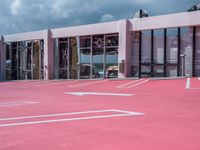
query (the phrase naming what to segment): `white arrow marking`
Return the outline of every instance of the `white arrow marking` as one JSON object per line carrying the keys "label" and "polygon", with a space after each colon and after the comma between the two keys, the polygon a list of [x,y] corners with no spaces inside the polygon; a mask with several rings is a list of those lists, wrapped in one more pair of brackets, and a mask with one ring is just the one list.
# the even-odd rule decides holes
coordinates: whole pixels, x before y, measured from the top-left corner
{"label": "white arrow marking", "polygon": [[116,93],[106,93],[92,92],[65,92],[65,94],[77,95],[77,96],[92,95],[97,95],[112,96],[134,96],[134,94],[130,94]]}

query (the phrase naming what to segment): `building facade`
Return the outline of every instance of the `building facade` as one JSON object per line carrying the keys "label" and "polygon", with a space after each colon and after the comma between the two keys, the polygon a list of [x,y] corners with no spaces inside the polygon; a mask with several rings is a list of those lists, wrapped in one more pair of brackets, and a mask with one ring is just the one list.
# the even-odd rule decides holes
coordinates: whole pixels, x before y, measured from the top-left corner
{"label": "building facade", "polygon": [[45,30],[33,32],[1,36],[0,41],[0,80],[36,80],[59,79],[78,79],[101,78],[115,78],[138,77],[165,77],[194,76],[200,76],[200,11],[192,11],[166,15],[115,21],[111,22],[87,25]]}

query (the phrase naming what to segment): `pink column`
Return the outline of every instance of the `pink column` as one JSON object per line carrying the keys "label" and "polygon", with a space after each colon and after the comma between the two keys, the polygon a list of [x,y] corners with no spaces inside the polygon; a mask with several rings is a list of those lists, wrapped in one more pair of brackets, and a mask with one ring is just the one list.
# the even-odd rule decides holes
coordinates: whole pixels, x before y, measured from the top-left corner
{"label": "pink column", "polygon": [[130,77],[131,75],[131,48],[132,48],[131,44],[132,34],[129,30],[131,23],[127,20],[123,20],[119,22],[119,50],[118,63],[120,63],[123,59],[125,63],[125,66],[124,73],[118,73],[118,77],[121,78]]}
{"label": "pink column", "polygon": [[46,37],[44,39],[44,70],[45,76],[44,74],[44,79],[47,80],[53,79],[53,70],[54,72],[53,67],[53,41],[52,34],[50,30],[47,30]]}

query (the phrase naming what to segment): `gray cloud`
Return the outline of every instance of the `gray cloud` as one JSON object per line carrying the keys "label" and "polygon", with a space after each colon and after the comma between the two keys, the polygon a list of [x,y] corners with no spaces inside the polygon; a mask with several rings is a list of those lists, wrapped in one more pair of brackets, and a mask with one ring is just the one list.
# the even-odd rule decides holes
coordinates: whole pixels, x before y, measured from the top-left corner
{"label": "gray cloud", "polygon": [[0,34],[6,34],[22,32],[38,30],[76,25],[78,25],[101,22],[110,21],[121,19],[130,18],[140,9],[144,9],[148,11],[150,15],[158,15],[183,11],[187,10],[190,6],[197,2],[197,0],[170,0],[166,1],[154,0],[0,0],[1,3],[0,8]]}

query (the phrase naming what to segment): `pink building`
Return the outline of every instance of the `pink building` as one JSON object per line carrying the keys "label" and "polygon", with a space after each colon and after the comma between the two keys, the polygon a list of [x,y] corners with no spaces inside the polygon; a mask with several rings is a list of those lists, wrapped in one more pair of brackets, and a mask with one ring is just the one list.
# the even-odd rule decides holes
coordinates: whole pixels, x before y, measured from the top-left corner
{"label": "pink building", "polygon": [[138,18],[127,20],[122,20],[105,23],[87,25],[45,30],[33,32],[8,35],[4,35],[0,37],[0,80],[46,79],[69,79],[108,78],[146,77],[167,77],[190,76],[200,76],[200,11],[192,11],[173,14],[150,17]]}

